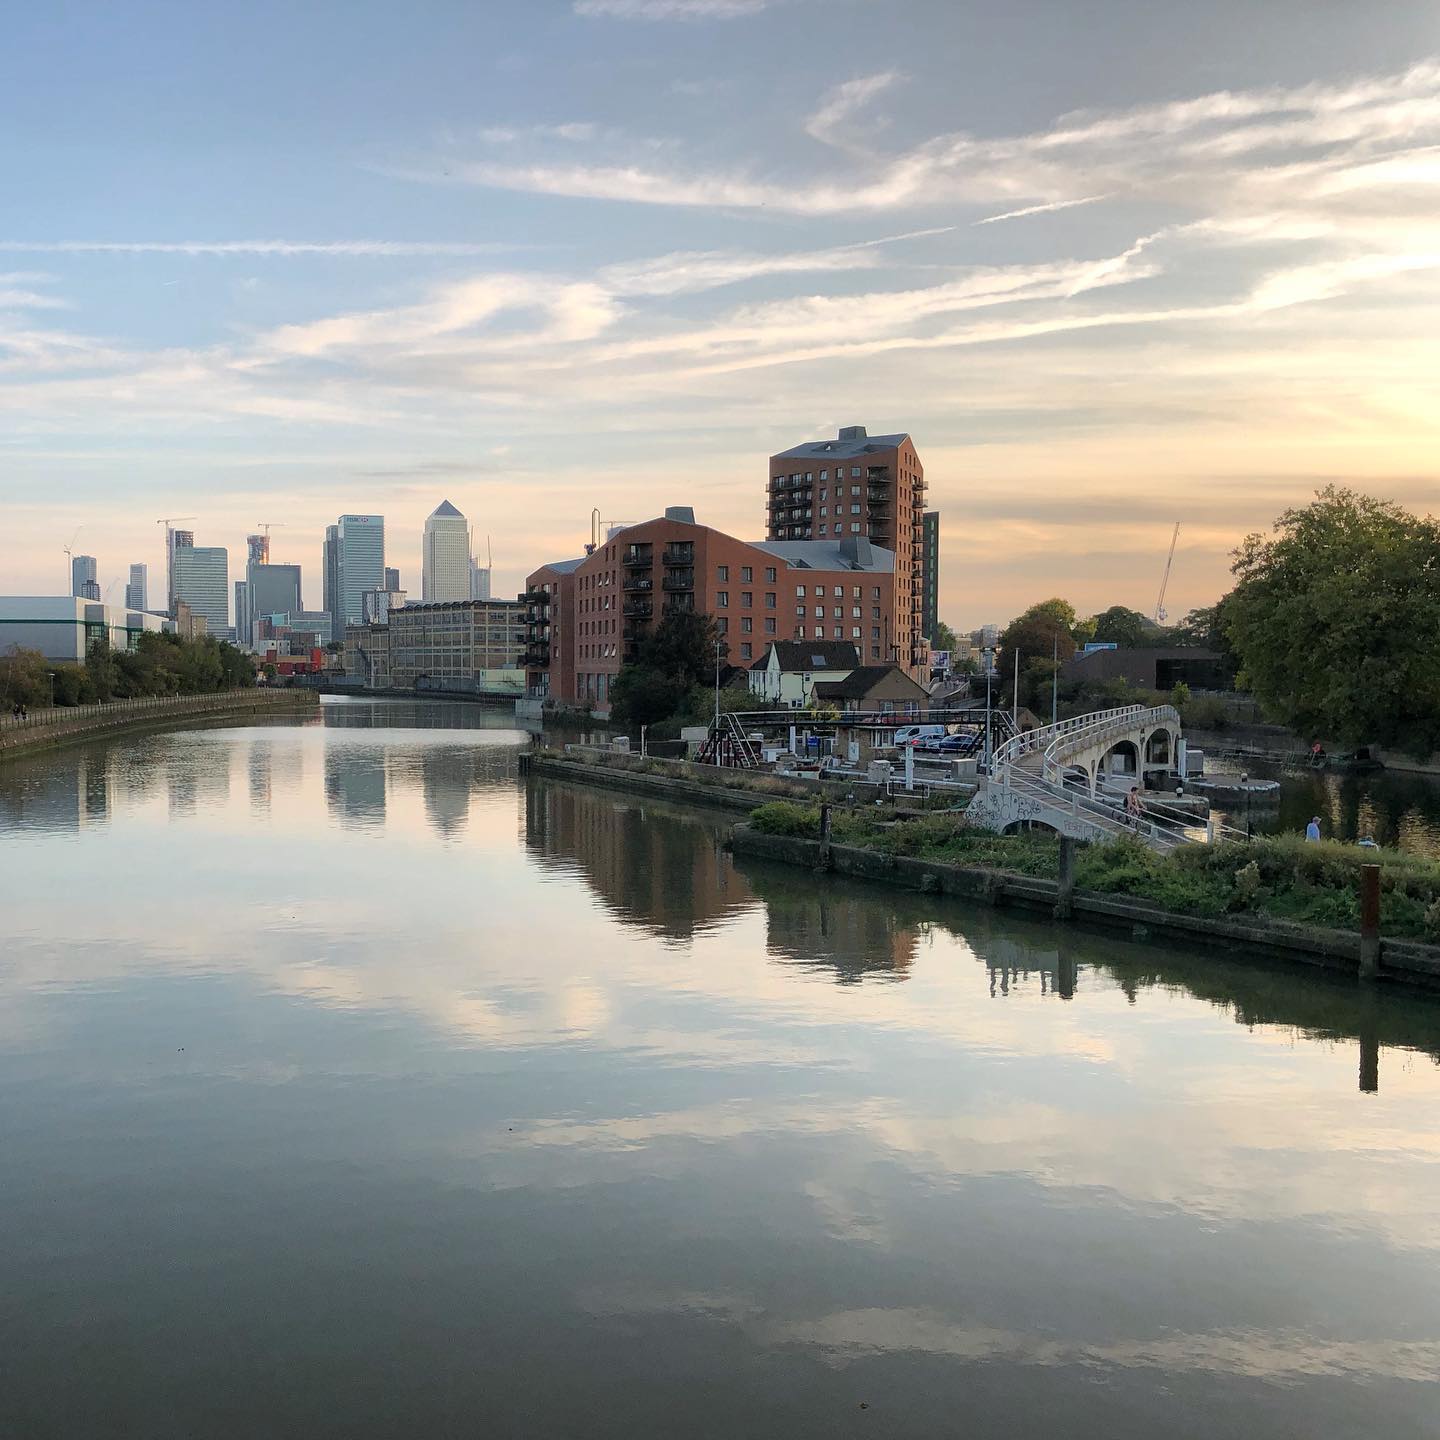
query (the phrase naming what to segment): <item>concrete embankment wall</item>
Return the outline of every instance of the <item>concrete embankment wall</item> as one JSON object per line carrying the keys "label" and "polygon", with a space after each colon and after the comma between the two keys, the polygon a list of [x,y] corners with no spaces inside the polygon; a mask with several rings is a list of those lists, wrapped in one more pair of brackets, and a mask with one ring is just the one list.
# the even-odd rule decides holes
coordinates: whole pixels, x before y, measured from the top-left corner
{"label": "concrete embankment wall", "polygon": [[[552,755],[534,754],[521,756],[521,773],[575,781],[685,802],[703,804],[746,814],[768,801],[791,799],[812,803],[819,799],[839,798],[820,791],[857,788],[853,787],[821,787],[815,782],[796,782],[782,790],[777,788],[760,792],[738,789],[732,784],[717,784],[715,767],[692,767],[706,774],[704,779],[690,773],[692,768],[683,762],[672,762],[673,773],[658,774],[613,763],[588,763]],[[858,790],[874,792],[875,787],[860,786]]]}
{"label": "concrete embankment wall", "polygon": [[202,695],[163,697],[50,709],[32,714],[26,721],[17,723],[11,716],[0,717],[0,759],[53,745],[92,738],[108,733],[144,728],[163,728],[191,719],[204,719],[258,712],[277,713],[312,710],[318,706],[318,696],[314,691],[258,688]]}
{"label": "concrete embankment wall", "polygon": [[[732,845],[736,854],[796,865],[913,890],[996,904],[1016,904],[1053,913],[1059,888],[1055,881],[883,853],[832,843],[825,861],[820,841],[764,834],[745,824],[734,830]],[[1225,950],[1235,957],[1257,951],[1305,963],[1358,973],[1360,941],[1356,935],[1252,918],[1201,918],[1166,911],[1141,900],[1075,891],[1070,899],[1074,918],[1107,927],[1170,937]],[[1382,938],[1380,952],[1380,979],[1440,987],[1440,947]]]}

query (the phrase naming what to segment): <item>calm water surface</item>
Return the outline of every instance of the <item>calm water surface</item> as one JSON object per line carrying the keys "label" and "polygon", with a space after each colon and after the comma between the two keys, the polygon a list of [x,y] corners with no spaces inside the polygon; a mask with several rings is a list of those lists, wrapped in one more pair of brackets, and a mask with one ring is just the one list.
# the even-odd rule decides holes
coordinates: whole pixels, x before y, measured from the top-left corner
{"label": "calm water surface", "polygon": [[1440,1436],[1440,1005],[1317,976],[1226,963],[728,858],[722,822],[603,791],[515,780],[521,734],[476,711],[347,703],[310,722],[130,737],[0,767],[0,1437],[746,1436],[1401,1437]]}

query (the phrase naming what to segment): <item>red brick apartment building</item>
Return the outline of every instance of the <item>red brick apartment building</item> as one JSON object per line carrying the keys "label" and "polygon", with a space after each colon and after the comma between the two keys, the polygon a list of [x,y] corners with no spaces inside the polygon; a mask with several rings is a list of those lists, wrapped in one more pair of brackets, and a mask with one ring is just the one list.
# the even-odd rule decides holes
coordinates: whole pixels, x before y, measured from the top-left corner
{"label": "red brick apartment building", "polygon": [[848,532],[812,539],[776,538],[752,545],[697,523],[690,507],[671,507],[659,518],[616,531],[589,556],[539,567],[525,582],[527,689],[562,702],[608,706],[612,682],[626,658],[633,658],[644,635],[670,611],[697,611],[714,616],[727,647],[726,663],[749,666],[772,640],[845,640],[854,643],[866,663],[907,663],[913,625],[907,599],[904,631],[898,630],[895,558],[889,550],[872,545],[865,534]]}
{"label": "red brick apartment building", "polygon": [[[919,674],[929,667],[922,587],[923,536],[926,490],[923,467],[908,433],[869,437],[864,426],[841,427],[835,439],[803,443],[770,457],[767,496],[769,541],[830,541],[862,537],[894,554],[896,663]],[[871,659],[868,648],[861,657]]]}

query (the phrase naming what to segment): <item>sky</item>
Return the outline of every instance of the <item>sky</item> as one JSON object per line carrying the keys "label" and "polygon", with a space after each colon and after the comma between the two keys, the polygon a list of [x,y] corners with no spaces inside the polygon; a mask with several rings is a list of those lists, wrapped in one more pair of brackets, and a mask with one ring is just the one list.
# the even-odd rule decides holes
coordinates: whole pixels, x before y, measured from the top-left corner
{"label": "sky", "polygon": [[343,511],[385,514],[391,561],[416,593],[423,518],[448,497],[493,545],[498,595],[543,561],[579,554],[595,507],[607,522],[643,521],[673,503],[742,538],[762,539],[768,454],[851,424],[914,436],[942,522],[941,618],[967,629],[1059,592],[1086,614],[1117,603],[1153,612],[1174,523],[1182,524],[1166,601],[1172,617],[1222,594],[1234,545],[1331,481],[1431,510],[1440,468],[1440,8],[1401,0],[1371,6],[1296,0],[602,0],[249,3],[57,0],[6,12],[0,68],[0,594],[68,589],[64,546],[98,556],[101,585],[117,600],[132,560],[163,576],[162,516],[190,516],[197,543],[227,545],[237,576],[246,532],[272,522],[272,558],[305,566],[306,604],[319,608],[322,529]]}

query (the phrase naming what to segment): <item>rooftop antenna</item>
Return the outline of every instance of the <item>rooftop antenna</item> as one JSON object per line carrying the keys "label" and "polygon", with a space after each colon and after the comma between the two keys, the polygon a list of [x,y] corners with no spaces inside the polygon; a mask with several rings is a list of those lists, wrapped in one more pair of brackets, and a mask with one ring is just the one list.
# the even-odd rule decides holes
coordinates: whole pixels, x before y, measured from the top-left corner
{"label": "rooftop antenna", "polygon": [[598,506],[592,509],[591,522],[591,539],[586,548],[586,555],[593,555],[598,547],[600,530],[600,510]]}
{"label": "rooftop antenna", "polygon": [[1167,617],[1167,613],[1164,603],[1181,522],[1176,521],[1168,553],[1154,615],[1155,621],[1158,625],[1163,625]]}

